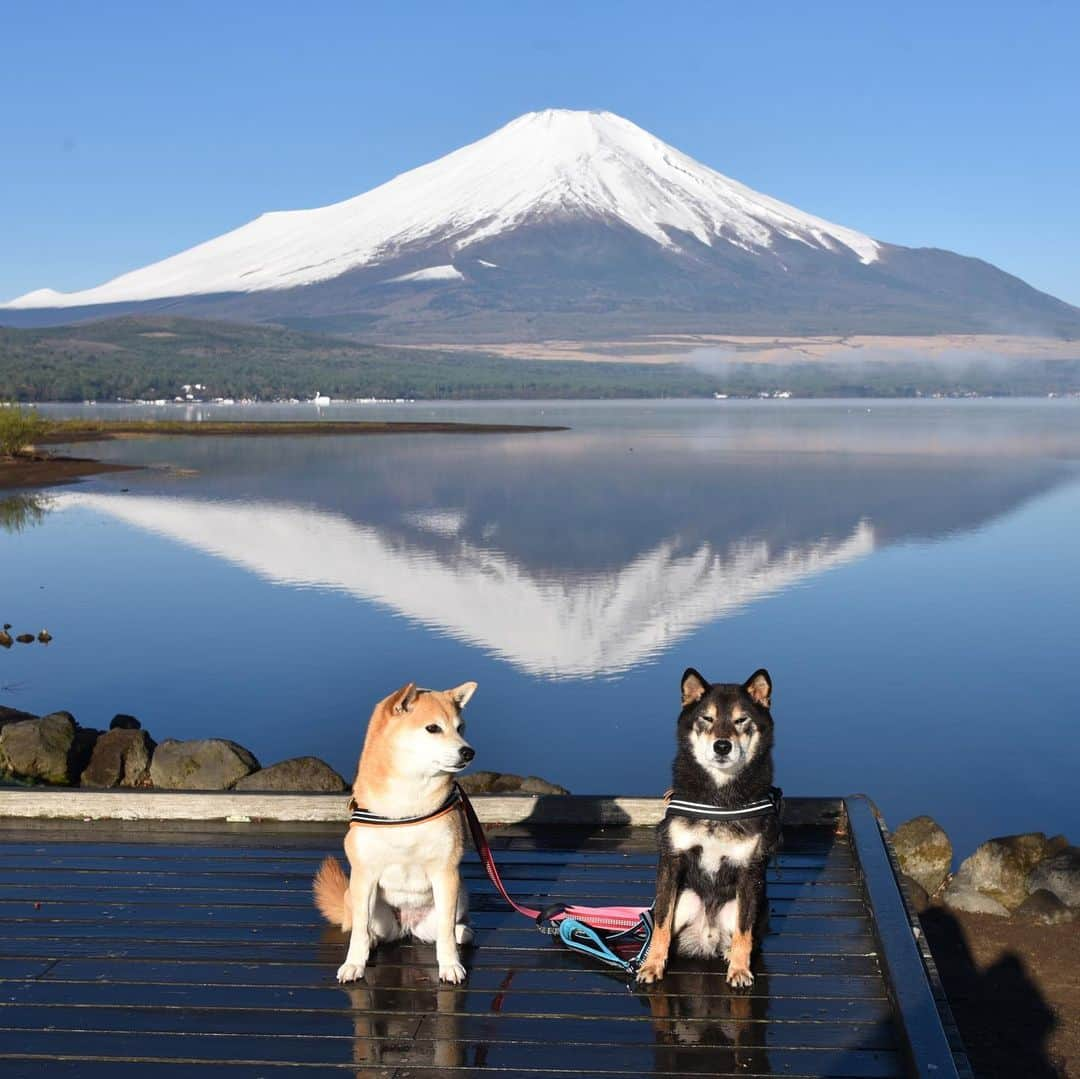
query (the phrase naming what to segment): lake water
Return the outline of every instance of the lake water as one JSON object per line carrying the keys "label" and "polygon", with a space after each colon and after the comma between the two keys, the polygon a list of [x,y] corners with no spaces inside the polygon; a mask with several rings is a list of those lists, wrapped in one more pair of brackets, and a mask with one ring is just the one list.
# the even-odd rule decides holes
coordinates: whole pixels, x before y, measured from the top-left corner
{"label": "lake water", "polygon": [[[350,779],[373,701],[410,679],[438,688],[474,678],[481,686],[467,714],[479,768],[540,774],[577,792],[658,794],[667,786],[681,671],[690,664],[715,681],[741,680],[762,665],[773,675],[778,780],[790,795],[870,793],[892,824],[924,811],[942,820],[962,855],[988,835],[1034,829],[1079,834],[1080,610],[1080,402],[895,402],[702,401],[329,406],[321,416],[563,423],[572,430],[545,434],[231,439],[158,439],[94,445],[92,455],[153,466],[43,493],[38,512],[20,513],[8,498],[0,540],[0,616],[20,630],[48,627],[55,641],[0,653],[0,703],[37,712],[68,708],[87,726],[106,726],[115,712],[135,713],[156,738],[226,736],[249,746],[264,764],[303,753],[322,756]],[[208,417],[313,417],[313,406],[194,410]],[[175,415],[184,409],[128,409],[126,413]]]}

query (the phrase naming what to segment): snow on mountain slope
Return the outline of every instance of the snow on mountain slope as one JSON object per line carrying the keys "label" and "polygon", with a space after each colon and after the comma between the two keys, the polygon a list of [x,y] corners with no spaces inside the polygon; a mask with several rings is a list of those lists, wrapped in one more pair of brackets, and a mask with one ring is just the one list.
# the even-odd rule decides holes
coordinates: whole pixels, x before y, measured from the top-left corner
{"label": "snow on mountain slope", "polygon": [[697,162],[627,120],[607,112],[548,110],[523,115],[489,136],[349,200],[317,209],[267,213],[235,230],[159,262],[122,275],[98,287],[67,294],[39,288],[0,307],[19,309],[122,303],[170,297],[284,289],[328,280],[361,266],[374,266],[424,242],[448,243],[455,252],[529,222],[553,216],[585,217],[619,221],[667,248],[679,247],[669,229],[687,233],[708,246],[722,241],[752,252],[767,252],[777,236],[872,263],[878,259],[879,245],[870,237],[816,217],[754,191]]}

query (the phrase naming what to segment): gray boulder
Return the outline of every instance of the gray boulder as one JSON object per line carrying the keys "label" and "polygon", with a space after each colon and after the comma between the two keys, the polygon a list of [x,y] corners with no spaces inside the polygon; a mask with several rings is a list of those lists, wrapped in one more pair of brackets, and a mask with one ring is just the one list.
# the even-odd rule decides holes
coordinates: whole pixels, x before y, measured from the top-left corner
{"label": "gray boulder", "polygon": [[71,780],[70,759],[77,726],[67,713],[57,713],[40,718],[6,723],[0,730],[0,766],[20,777],[39,780],[53,784],[68,784]]}
{"label": "gray boulder", "polygon": [[961,880],[958,873],[943,893],[943,900],[946,906],[954,910],[972,913],[987,914],[1002,917],[1008,917],[1009,909],[995,899],[975,889],[971,884]]}
{"label": "gray boulder", "polygon": [[531,794],[556,795],[566,795],[570,793],[568,789],[559,785],[535,776],[526,776],[521,782],[519,787],[520,793]]}
{"label": "gray boulder", "polygon": [[150,766],[155,744],[145,731],[133,729],[115,728],[101,735],[96,741],[90,761],[81,774],[80,786],[94,788],[137,787],[148,786],[150,781]]}
{"label": "gray boulder", "polygon": [[954,880],[973,889],[1003,905],[1011,911],[1019,907],[1029,894],[1028,878],[1032,871],[1054,848],[1043,832],[1018,835],[993,838],[984,843],[962,863]]}
{"label": "gray boulder", "polygon": [[952,867],[953,850],[951,842],[945,831],[930,816],[920,816],[901,824],[892,835],[892,843],[902,872],[916,881],[930,894],[935,893],[945,881]]}
{"label": "gray boulder", "polygon": [[1075,919],[1077,913],[1064,904],[1056,895],[1045,889],[1037,889],[1014,911],[1014,919],[1050,926],[1069,923]]}
{"label": "gray boulder", "polygon": [[1073,908],[1080,907],[1080,847],[1068,846],[1061,850],[1052,854],[1035,868],[1028,879],[1028,887],[1033,892],[1042,889],[1049,891],[1068,907]]}
{"label": "gray boulder", "polygon": [[477,771],[461,777],[458,781],[467,794],[490,794],[511,793],[565,795],[570,793],[567,789],[536,776],[523,776],[511,773],[500,773],[488,771]]}
{"label": "gray boulder", "polygon": [[240,779],[259,769],[259,761],[247,750],[233,741],[222,739],[203,739],[184,741],[168,739],[158,745],[153,754],[150,769],[151,780],[154,788],[184,790],[223,790],[232,788]]}
{"label": "gray boulder", "polygon": [[0,728],[9,723],[30,720],[35,720],[39,718],[38,714],[31,713],[16,709],[4,706],[0,706]]}
{"label": "gray boulder", "polygon": [[234,789],[238,791],[274,791],[329,792],[339,793],[347,789],[346,781],[327,764],[319,758],[308,756],[283,761],[252,773],[236,782]]}

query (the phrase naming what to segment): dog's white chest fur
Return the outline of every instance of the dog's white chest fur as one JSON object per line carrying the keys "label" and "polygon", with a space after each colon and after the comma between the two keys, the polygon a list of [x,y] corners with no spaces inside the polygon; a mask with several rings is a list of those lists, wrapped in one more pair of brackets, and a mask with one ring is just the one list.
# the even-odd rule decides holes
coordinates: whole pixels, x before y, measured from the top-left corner
{"label": "dog's white chest fur", "polygon": [[353,829],[349,839],[353,845],[352,856],[358,864],[363,864],[376,874],[383,898],[394,908],[428,908],[433,902],[430,874],[432,866],[456,862],[458,847],[454,833],[444,818],[426,824],[397,828],[362,827]]}
{"label": "dog's white chest fur", "polygon": [[725,828],[710,829],[703,825],[697,825],[677,818],[672,820],[667,835],[674,849],[681,851],[700,848],[699,864],[702,871],[714,876],[725,862],[732,866],[745,866],[754,858],[758,851],[761,839],[761,835],[745,836]]}

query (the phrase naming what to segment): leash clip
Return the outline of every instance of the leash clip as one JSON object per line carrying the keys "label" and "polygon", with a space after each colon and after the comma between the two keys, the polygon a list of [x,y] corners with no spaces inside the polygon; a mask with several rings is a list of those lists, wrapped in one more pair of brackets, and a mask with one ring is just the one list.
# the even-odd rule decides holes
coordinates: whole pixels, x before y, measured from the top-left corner
{"label": "leash clip", "polygon": [[554,920],[556,916],[566,911],[566,904],[558,902],[542,908],[537,915],[535,920],[538,930],[547,935],[556,936],[560,935],[559,923]]}

